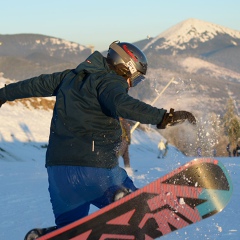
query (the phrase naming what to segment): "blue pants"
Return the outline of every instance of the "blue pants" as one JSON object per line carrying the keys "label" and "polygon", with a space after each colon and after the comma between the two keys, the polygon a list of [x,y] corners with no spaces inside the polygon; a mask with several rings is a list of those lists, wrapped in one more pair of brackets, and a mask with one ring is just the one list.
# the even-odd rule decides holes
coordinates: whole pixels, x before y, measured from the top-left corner
{"label": "blue pants", "polygon": [[76,166],[50,166],[52,167],[47,167],[49,184],[49,189],[50,197],[57,227],[61,227],[75,221],[88,215],[91,203],[100,209],[112,203],[116,191],[124,187],[133,191],[137,190],[132,181],[128,176],[125,170],[118,166],[112,169],[99,168]]}

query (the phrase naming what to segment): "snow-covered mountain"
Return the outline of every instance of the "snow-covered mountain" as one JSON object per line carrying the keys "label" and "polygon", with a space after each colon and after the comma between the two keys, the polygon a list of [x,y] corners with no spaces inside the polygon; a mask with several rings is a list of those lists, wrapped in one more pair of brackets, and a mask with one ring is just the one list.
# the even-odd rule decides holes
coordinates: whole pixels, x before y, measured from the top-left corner
{"label": "snow-covered mountain", "polygon": [[[153,38],[139,40],[136,44],[145,52],[149,60],[149,66],[155,68],[160,68],[170,70],[174,72],[184,71],[188,72],[188,69],[181,64],[178,60],[188,57],[200,58],[218,66],[240,73],[240,32],[215,24],[196,19],[188,19],[175,25]],[[58,38],[36,34],[26,34],[4,35],[0,35],[0,72],[3,72],[5,77],[13,79],[20,80],[43,73],[50,73],[56,71],[60,71],[67,68],[73,68],[77,65],[89,55],[91,51],[90,47],[83,46],[83,45]],[[106,55],[106,51],[102,53]],[[201,69],[201,65],[197,68]]]}
{"label": "snow-covered mountain", "polygon": [[[89,54],[91,49],[85,46],[84,46],[77,43],[54,37],[37,34],[24,34],[2,35],[0,33],[0,56],[12,56],[27,57],[34,53],[40,53],[45,54],[49,56],[58,58],[59,57],[64,58],[70,61],[73,56],[79,59],[79,55],[85,51]],[[71,54],[71,59],[70,57]]]}
{"label": "snow-covered mountain", "polygon": [[191,18],[191,19],[186,20],[177,24],[163,32],[151,40],[143,49],[144,52],[151,49],[160,50],[164,50],[171,49],[172,55],[182,51],[190,49],[196,49],[201,46],[200,43],[206,43],[216,38],[222,37],[222,42],[229,46],[240,46],[240,31],[237,31],[211,23],[196,19]]}
{"label": "snow-covered mountain", "polygon": [[91,49],[85,46],[59,38],[37,34],[15,34],[13,35],[0,35],[0,72],[3,72],[6,77],[13,79],[20,80],[33,76],[38,75],[43,72],[46,73],[51,73],[57,71],[63,70],[67,68],[71,68],[76,67],[76,64],[86,59],[87,56],[91,54]]}
{"label": "snow-covered mountain", "polygon": [[149,59],[149,63],[156,68],[163,66],[165,68],[177,68],[175,61],[178,58],[193,57],[201,58],[212,63],[232,70],[240,73],[240,31],[238,31],[215,24],[192,18],[181,22],[171,27],[153,38],[142,40],[136,43],[145,53]]}

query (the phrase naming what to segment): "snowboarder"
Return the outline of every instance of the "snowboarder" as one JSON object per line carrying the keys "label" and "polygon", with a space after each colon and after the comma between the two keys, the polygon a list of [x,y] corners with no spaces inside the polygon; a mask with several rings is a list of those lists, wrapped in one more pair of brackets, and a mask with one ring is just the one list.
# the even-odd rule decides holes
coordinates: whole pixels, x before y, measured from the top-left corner
{"label": "snowboarder", "polygon": [[101,209],[114,201],[116,191],[133,191],[137,189],[123,168],[119,167],[116,152],[119,147],[122,133],[119,121],[119,117],[144,123],[156,125],[160,129],[188,120],[192,124],[196,124],[196,120],[192,113],[185,111],[175,111],[171,109],[169,113],[166,109],[153,107],[128,95],[129,88],[135,86],[143,79],[147,71],[147,59],[143,52],[131,43],[115,41],[109,47],[107,58],[103,57],[100,52],[96,51],[74,69],[69,69],[51,74],[43,74],[39,76],[7,85],[0,89],[0,106],[7,101],[12,101],[23,98],[56,96],[56,100],[50,130],[49,142],[46,154],[46,165],[48,176],[50,197],[57,227],[59,228],[88,215],[90,203]]}
{"label": "snowboarder", "polygon": [[197,150],[197,156],[200,157],[202,156],[202,151],[201,147],[198,147]]}
{"label": "snowboarder", "polygon": [[217,155],[217,151],[215,147],[213,150],[213,156],[216,157]]}
{"label": "snowboarder", "polygon": [[240,145],[238,144],[237,143],[236,150],[236,156],[239,157],[240,155]]}
{"label": "snowboarder", "polygon": [[231,157],[230,143],[229,143],[226,148],[226,149],[228,153],[229,157]]}
{"label": "snowboarder", "polygon": [[158,153],[158,158],[163,158],[165,155],[166,150],[166,146],[163,140],[164,139],[161,139],[158,145],[159,155]]}

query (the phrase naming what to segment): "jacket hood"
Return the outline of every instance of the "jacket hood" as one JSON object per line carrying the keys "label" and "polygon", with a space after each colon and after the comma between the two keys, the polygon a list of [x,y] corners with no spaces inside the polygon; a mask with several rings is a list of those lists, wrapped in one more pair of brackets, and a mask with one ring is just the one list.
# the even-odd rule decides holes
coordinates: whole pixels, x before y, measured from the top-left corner
{"label": "jacket hood", "polygon": [[76,69],[74,70],[78,73],[82,71],[83,71],[87,73],[106,72],[110,72],[111,71],[107,63],[105,58],[104,58],[100,52],[96,51],[88,57],[85,61],[78,65]]}

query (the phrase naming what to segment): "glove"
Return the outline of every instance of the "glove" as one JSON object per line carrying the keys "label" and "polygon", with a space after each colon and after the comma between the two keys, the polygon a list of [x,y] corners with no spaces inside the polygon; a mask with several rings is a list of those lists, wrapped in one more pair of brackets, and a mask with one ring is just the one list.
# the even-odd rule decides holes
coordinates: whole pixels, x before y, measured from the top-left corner
{"label": "glove", "polygon": [[6,101],[0,99],[0,109],[1,107]]}
{"label": "glove", "polygon": [[192,113],[185,111],[178,111],[174,112],[174,109],[171,108],[169,113],[165,113],[162,120],[158,125],[157,123],[157,128],[160,129],[164,129],[168,126],[172,126],[177,124],[180,123],[184,122],[186,120],[190,121],[188,122],[194,125],[196,124],[196,120]]}

